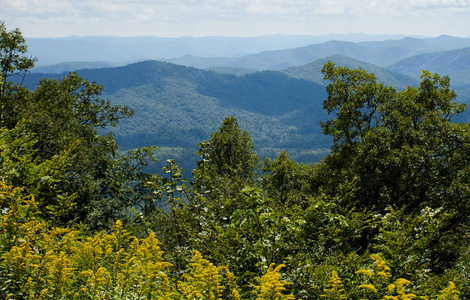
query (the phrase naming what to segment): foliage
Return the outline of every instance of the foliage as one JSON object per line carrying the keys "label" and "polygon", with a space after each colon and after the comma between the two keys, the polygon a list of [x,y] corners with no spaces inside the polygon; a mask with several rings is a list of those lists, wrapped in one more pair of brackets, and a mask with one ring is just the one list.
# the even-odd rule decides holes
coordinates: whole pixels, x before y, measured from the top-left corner
{"label": "foliage", "polygon": [[330,286],[330,288],[326,289],[324,289],[325,294],[320,296],[329,299],[347,299],[347,294],[346,296],[344,286],[341,280],[336,271],[332,271],[331,277],[329,281],[328,282]]}
{"label": "foliage", "polygon": [[255,278],[259,281],[260,285],[252,285],[255,289],[254,293],[256,296],[256,300],[293,300],[295,296],[291,295],[286,295],[282,293],[286,290],[285,286],[293,283],[287,281],[282,279],[281,278],[280,270],[286,266],[282,265],[278,265],[276,268],[272,263],[268,269],[267,273],[260,278]]}
{"label": "foliage", "polygon": [[224,119],[219,129],[211,134],[211,139],[200,143],[201,148],[197,153],[201,158],[198,162],[198,168],[194,170],[194,187],[201,193],[206,194],[215,201],[221,197],[232,198],[246,185],[253,183],[255,180],[258,164],[259,157],[253,152],[254,145],[247,131],[242,132],[235,117],[231,116]]}
{"label": "foliage", "polygon": [[[400,92],[377,83],[374,76],[362,70],[351,70],[329,63],[324,66],[325,79],[332,81],[327,90],[329,95],[324,104],[329,113],[336,112],[336,117],[322,125],[325,133],[332,136],[335,142],[331,155],[326,158],[322,171],[319,175],[327,180],[320,178],[328,193],[336,193],[343,182],[356,181],[357,208],[372,208],[381,215],[388,207],[405,208],[405,213],[417,214],[427,207],[434,209],[442,208],[447,211],[456,211],[455,219],[450,227],[453,231],[454,237],[458,239],[460,227],[470,216],[467,205],[467,177],[462,174],[467,174],[466,154],[470,145],[468,124],[453,123],[451,118],[465,110],[465,105],[454,103],[456,95],[450,88],[450,78],[423,72],[419,87],[409,87]],[[367,247],[371,239],[365,237],[363,247]],[[447,255],[438,259],[450,261]],[[370,231],[368,235],[373,238],[374,233]]]}
{"label": "foliage", "polygon": [[266,158],[262,169],[263,170],[262,185],[267,197],[274,199],[281,204],[295,204],[302,205],[302,187],[306,178],[304,169],[307,167],[300,165],[290,158],[288,153],[285,151],[281,151],[278,156],[274,161],[270,158]]}
{"label": "foliage", "polygon": [[[132,159],[116,155],[117,145],[112,135],[101,136],[97,130],[110,126],[115,126],[120,119],[131,116],[133,112],[126,106],[115,106],[101,97],[103,87],[71,73],[60,80],[46,79],[42,80],[34,92],[11,84],[2,86],[2,98],[9,106],[2,105],[0,125],[12,130],[6,143],[15,146],[5,153],[5,167],[13,171],[9,176],[10,183],[24,188],[37,198],[40,209],[46,218],[53,220],[57,224],[69,224],[81,221],[92,229],[100,229],[109,224],[118,217],[122,217],[126,210],[140,200],[136,200],[139,184],[134,184],[151,175],[142,173],[141,169],[154,159],[152,153],[155,149],[151,147],[137,152],[144,155],[136,156]],[[7,33],[2,22],[1,48],[4,84],[7,77],[18,71],[23,72],[32,67],[34,61],[25,57],[27,48],[19,30]],[[135,151],[129,155],[136,155]]]}
{"label": "foliage", "polygon": [[[182,276],[171,272],[171,265],[163,260],[163,254],[153,233],[142,239],[133,238],[123,227],[121,222],[117,221],[110,233],[101,232],[93,236],[84,236],[79,231],[49,226],[37,216],[38,210],[34,197],[22,196],[22,191],[2,184],[1,189],[1,199],[2,207],[9,207],[8,213],[3,213],[0,220],[2,244],[0,266],[1,285],[0,294],[5,300],[21,297],[32,299],[99,299],[126,299],[130,297],[134,299],[239,299],[239,292],[234,277],[226,267],[217,267],[205,259],[196,251]],[[375,270],[361,269],[356,273],[367,275],[357,290],[366,290],[374,300],[376,294],[385,293],[383,299],[408,299],[412,295],[403,288],[411,282],[400,278],[393,283],[387,283],[391,277],[390,269],[379,255],[371,255],[375,260]],[[286,287],[293,284],[281,278],[280,271],[284,266],[271,264],[266,273],[257,280],[259,285],[253,284],[255,299],[294,299],[293,295],[285,295]],[[340,278],[334,272],[330,281],[331,289],[325,289],[324,297],[328,298],[345,293]],[[453,282],[439,294],[438,299],[458,299],[458,293]]]}
{"label": "foliage", "polygon": [[397,275],[401,276],[405,276],[417,283],[422,280],[429,280],[430,270],[435,270],[439,273],[450,267],[450,263],[456,259],[455,255],[463,248],[463,241],[453,232],[449,232],[452,228],[455,213],[450,212],[446,212],[443,208],[433,209],[426,207],[417,214],[410,215],[404,213],[403,209],[397,210],[390,208],[385,215],[378,217],[378,221],[376,225],[379,231],[375,238],[374,247],[396,270]]}
{"label": "foliage", "polygon": [[[149,173],[157,159],[155,145],[120,153],[113,137],[102,129],[131,114],[130,108],[113,105],[102,97],[102,87],[71,73],[60,80],[44,79],[35,91],[8,85],[5,95],[15,104],[0,130],[0,298],[5,299],[301,299],[406,299],[420,297],[454,299],[469,297],[468,204],[468,125],[451,122],[465,108],[453,102],[456,94],[450,89],[448,78],[424,72],[420,86],[397,91],[378,83],[371,73],[325,64],[325,77],[330,80],[325,108],[336,116],[323,124],[323,129],[335,142],[330,155],[315,165],[298,164],[286,151],[280,151],[275,160],[265,159],[262,169],[249,132],[242,130],[235,116],[225,118],[220,127],[199,145],[199,162],[191,180],[184,179],[184,170],[169,156],[161,173]],[[184,75],[198,77],[202,73],[195,71]],[[210,93],[225,93],[215,87]],[[267,74],[274,82],[280,78]]]}
{"label": "foliage", "polygon": [[411,292],[407,286],[413,287],[413,283],[407,279],[399,278],[393,281],[394,276],[392,276],[390,268],[381,256],[375,254],[370,256],[375,262],[373,268],[369,268],[361,269],[355,272],[359,276],[355,283],[360,285],[351,287],[347,293],[345,286],[338,275],[336,271],[332,272],[329,282],[330,287],[325,289],[322,298],[331,299],[381,299],[385,300],[426,299],[436,298],[439,299],[459,299],[459,294],[453,282],[449,282],[449,286],[434,295],[418,296],[418,293]]}
{"label": "foliage", "polygon": [[[2,280],[0,294],[5,299],[23,297],[33,299],[96,299],[100,298],[111,299],[194,299],[239,299],[235,278],[227,267],[217,267],[205,259],[196,250],[184,273],[173,280],[174,274],[170,272],[171,265],[163,260],[163,253],[160,249],[158,241],[152,232],[147,238],[138,239],[129,235],[118,220],[109,234],[101,232],[93,236],[83,236],[81,232],[62,228],[50,227],[36,216],[38,212],[34,198],[21,196],[22,191],[1,185],[2,206],[9,207],[9,212],[0,219],[2,231],[2,248],[0,266]],[[254,286],[259,293],[257,299],[293,299],[293,296],[283,296],[284,285],[291,284],[281,278],[279,271],[282,265],[275,268],[273,264],[260,279],[260,286]],[[10,240],[14,243],[7,247],[4,240]]]}
{"label": "foliage", "polygon": [[1,173],[0,177],[3,183],[18,187],[25,189],[28,193],[35,195],[40,199],[55,199],[43,206],[45,214],[47,214],[52,222],[61,222],[75,205],[76,195],[65,192],[60,189],[61,182],[65,176],[66,169],[70,167],[73,153],[76,146],[73,144],[56,155],[47,160],[39,161],[35,157],[36,152],[35,147],[37,140],[25,130],[26,124],[20,124],[19,126],[10,130],[6,129],[0,129],[0,169]]}

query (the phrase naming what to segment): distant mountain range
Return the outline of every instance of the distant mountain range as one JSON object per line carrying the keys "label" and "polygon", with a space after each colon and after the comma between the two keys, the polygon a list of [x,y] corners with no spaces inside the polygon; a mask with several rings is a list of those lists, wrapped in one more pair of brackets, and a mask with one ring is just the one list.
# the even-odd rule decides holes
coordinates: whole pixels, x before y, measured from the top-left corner
{"label": "distant mountain range", "polygon": [[185,37],[171,38],[144,36],[134,37],[87,36],[81,37],[76,36],[60,38],[27,38],[30,54],[39,59],[38,66],[51,65],[67,62],[79,62],[102,61],[113,64],[126,64],[138,61],[154,59],[167,59],[190,55],[209,57],[233,57],[273,50],[295,48],[324,42],[332,40],[340,40],[353,42],[387,40],[404,38],[404,35],[378,35],[356,34],[331,34],[319,36],[293,35],[274,34],[255,37],[222,37],[218,36],[206,37]]}
{"label": "distant mountain range", "polygon": [[[305,43],[333,36],[314,37],[306,36],[290,36],[274,35],[251,38],[224,38],[220,37],[202,38],[179,38],[171,39],[143,37],[139,38],[105,38],[101,43],[94,37],[52,39],[46,48],[42,39],[33,40],[32,51],[40,49],[48,49],[50,55],[56,51],[62,53],[54,56],[56,60],[67,55],[74,57],[75,61],[64,62],[45,66],[40,57],[40,66],[32,71],[42,73],[60,73],[74,70],[122,66],[128,63],[116,60],[116,52],[125,51],[128,59],[137,55],[145,57],[144,52],[150,52],[155,49],[153,56],[162,55],[167,51],[174,50],[171,55],[176,56],[181,52],[194,53],[200,51],[209,51],[205,58],[188,54],[183,56],[162,60],[176,64],[238,75],[242,75],[264,70],[283,70],[290,67],[301,66],[334,55],[341,55],[361,61],[362,66],[366,63],[384,68],[390,71],[418,79],[422,69],[445,75],[450,75],[455,85],[461,86],[469,83],[469,59],[470,39],[447,36],[432,38],[413,38],[409,37],[393,40],[355,42],[341,41],[332,41],[300,47],[280,50],[266,51],[242,56],[210,57],[209,54],[222,53],[233,53],[238,50],[253,51],[257,49],[278,47]],[[100,61],[79,61],[79,58],[86,58],[87,54],[92,58],[104,58]],[[69,49],[76,42],[84,43],[73,51]],[[135,40],[135,44],[129,44],[125,47],[120,47],[125,41],[130,42]],[[370,37],[365,35],[358,35],[356,39]],[[73,56],[76,49],[80,50],[80,55]],[[140,43],[147,42],[147,47],[141,47]],[[161,49],[157,47],[158,42],[163,45]],[[375,74],[377,70],[368,69]],[[181,44],[187,46],[178,48]],[[219,48],[213,45],[219,43]]]}
{"label": "distant mountain range", "polygon": [[177,58],[167,59],[166,61],[178,64],[200,68],[228,67],[247,68],[261,70],[281,70],[293,66],[302,65],[327,56],[334,55],[341,55],[380,66],[385,67],[404,59],[420,54],[458,49],[466,47],[470,47],[470,39],[445,36],[424,39],[412,38],[406,38],[398,40],[394,40],[363,42],[356,43],[343,41],[329,41],[324,43],[308,45],[308,46],[289,49],[270,51],[238,57],[199,57],[191,55],[187,55]]}

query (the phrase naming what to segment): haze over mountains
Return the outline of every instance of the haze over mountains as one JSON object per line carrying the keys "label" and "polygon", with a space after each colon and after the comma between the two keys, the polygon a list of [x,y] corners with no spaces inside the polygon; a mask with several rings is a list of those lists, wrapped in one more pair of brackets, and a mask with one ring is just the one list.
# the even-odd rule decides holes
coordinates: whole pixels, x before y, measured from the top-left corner
{"label": "haze over mountains", "polygon": [[335,54],[342,55],[384,67],[409,57],[420,54],[441,51],[453,50],[466,47],[470,47],[470,39],[445,36],[441,36],[436,38],[421,39],[413,38],[406,38],[398,40],[363,42],[356,43],[341,41],[329,41],[324,43],[311,45],[297,48],[264,52],[240,57],[227,57],[221,58],[199,57],[187,55],[182,57],[166,60],[174,63],[201,68],[224,67],[229,67],[250,68],[258,70],[278,70],[293,66],[302,65],[327,56]]}
{"label": "haze over mountains", "polygon": [[[124,121],[113,131],[122,150],[151,145],[159,145],[163,158],[179,158],[186,169],[191,169],[197,143],[209,137],[209,133],[215,130],[225,116],[235,114],[243,129],[250,132],[261,157],[269,156],[274,157],[282,149],[288,150],[294,158],[301,162],[316,161],[328,152],[330,140],[321,134],[320,122],[326,120],[327,116],[322,107],[326,94],[321,72],[322,65],[329,60],[350,68],[361,67],[377,76],[378,80],[400,89],[417,84],[422,69],[428,69],[441,75],[448,75],[459,96],[459,101],[466,102],[470,91],[470,39],[445,36],[421,39],[409,37],[395,40],[353,42],[345,41],[329,41],[290,49],[266,51],[237,57],[235,53],[254,51],[263,45],[261,39],[265,41],[265,47],[280,47],[283,37],[285,45],[296,43],[307,43],[313,37],[266,36],[259,40],[255,39],[233,38],[194,39],[193,52],[205,50],[216,42],[220,43],[220,48],[208,50],[206,57],[186,56],[170,59],[166,62],[151,60],[119,66],[127,58],[141,56],[152,47],[145,49],[131,45],[132,38],[114,39],[113,47],[127,39],[128,46],[105,53],[103,44],[96,46],[93,56],[76,58],[91,60],[72,63],[66,61],[58,65],[38,68],[46,73],[31,73],[25,79],[25,84],[32,89],[41,77],[61,78],[68,71],[80,69],[77,74],[105,86],[104,96],[116,104],[128,105],[135,110],[135,117]],[[227,53],[230,47],[232,57],[209,57],[218,51]],[[73,46],[58,47],[52,52],[65,53]],[[30,54],[43,53],[38,48],[40,43],[33,44]],[[155,56],[161,55],[172,47],[168,46],[155,52]],[[94,44],[82,44],[81,49],[90,49]],[[171,53],[175,56],[184,53],[182,49]],[[458,120],[463,121],[470,119],[465,115]],[[55,42],[67,44],[65,38]],[[76,39],[85,41],[79,38],[70,38],[74,45]],[[126,56],[117,53],[127,52]]]}
{"label": "haze over mountains", "polygon": [[[443,36],[432,38],[420,38],[393,36],[377,36],[353,34],[351,35],[299,36],[273,35],[250,38],[213,37],[193,38],[189,37],[173,38],[139,37],[120,38],[116,37],[75,37],[51,39],[45,38],[29,39],[31,54],[39,59],[34,72],[47,73],[61,73],[81,69],[124,66],[129,63],[153,59],[157,59],[177,64],[239,75],[265,70],[281,70],[291,67],[304,65],[331,55],[341,55],[384,68],[390,71],[418,79],[423,69],[451,76],[455,87],[468,84],[468,60],[470,44],[470,38]],[[347,41],[333,40],[312,44],[308,43],[336,37],[343,38]],[[309,45],[285,49],[277,49],[304,44]],[[239,54],[257,51],[261,52],[244,55]],[[54,62],[49,66],[46,62]],[[205,55],[195,56],[202,53]]]}
{"label": "haze over mountains", "polygon": [[470,66],[470,47],[461,49],[438,52],[428,53],[415,56],[402,60],[387,67],[388,70],[413,77],[419,76],[420,70],[424,69],[434,73],[450,75],[454,86],[461,86],[470,84],[470,72],[469,74]]}
{"label": "haze over mountains", "polygon": [[37,66],[42,66],[67,62],[90,62],[101,61],[114,64],[124,64],[141,60],[160,59],[169,59],[189,55],[208,57],[229,57],[240,56],[268,51],[300,47],[335,40],[355,42],[377,40],[399,39],[405,37],[401,35],[378,35],[356,34],[331,34],[319,36],[285,35],[278,34],[253,37],[190,37],[168,38],[146,36],[138,37],[110,37],[88,36],[82,37],[74,36],[63,38],[27,38],[30,53],[39,59]]}

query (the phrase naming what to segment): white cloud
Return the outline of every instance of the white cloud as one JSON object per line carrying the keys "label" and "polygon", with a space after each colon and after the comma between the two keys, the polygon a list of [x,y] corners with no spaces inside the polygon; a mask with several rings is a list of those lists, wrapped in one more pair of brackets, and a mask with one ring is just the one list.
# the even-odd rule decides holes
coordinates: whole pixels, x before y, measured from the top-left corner
{"label": "white cloud", "polygon": [[127,20],[131,20],[138,16],[151,16],[172,18],[177,20],[192,16],[206,15],[215,18],[227,18],[238,17],[242,14],[265,15],[321,14],[326,15],[336,15],[345,13],[351,8],[361,6],[359,2],[369,2],[367,1],[358,1],[354,2],[342,0],[235,0],[176,0],[170,1],[158,0],[40,0],[3,0],[2,9],[6,14],[21,16],[54,17],[78,17],[85,20],[94,16],[99,16],[105,19],[123,18]]}
{"label": "white cloud", "polygon": [[[34,35],[39,35],[41,31],[48,35],[54,35],[89,34],[130,34],[134,31],[144,34],[158,34],[157,30],[170,34],[181,35],[195,33],[207,35],[240,32],[240,28],[244,28],[245,35],[253,35],[258,33],[297,32],[304,34],[314,30],[318,33],[362,31],[362,32],[391,31],[401,32],[414,29],[411,34],[444,28],[457,28],[460,32],[466,28],[470,28],[470,22],[466,16],[470,11],[470,0],[308,0],[2,0],[2,7],[0,11],[0,19],[26,30]],[[159,29],[166,26],[168,30]]]}
{"label": "white cloud", "polygon": [[464,8],[470,6],[470,1],[466,0],[409,0],[411,1],[407,1],[411,7],[428,8]]}

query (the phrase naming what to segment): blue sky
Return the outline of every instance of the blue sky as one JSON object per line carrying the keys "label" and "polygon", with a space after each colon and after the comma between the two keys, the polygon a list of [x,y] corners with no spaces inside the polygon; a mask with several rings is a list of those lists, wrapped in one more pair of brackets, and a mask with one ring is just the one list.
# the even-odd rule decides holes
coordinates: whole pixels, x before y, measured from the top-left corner
{"label": "blue sky", "polygon": [[253,36],[276,33],[306,35],[319,35],[331,33],[405,34],[410,35],[437,36],[443,34],[458,36],[470,36],[470,0],[285,0],[0,0],[0,20],[4,21],[9,29],[20,28],[26,37],[58,37],[76,35],[82,36],[89,35],[129,36],[145,35],[177,37],[175,36]]}

